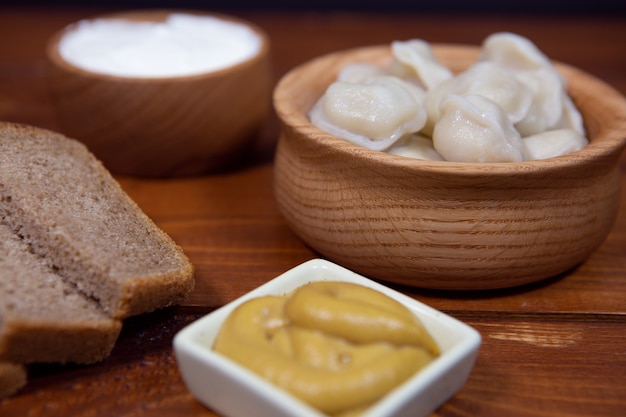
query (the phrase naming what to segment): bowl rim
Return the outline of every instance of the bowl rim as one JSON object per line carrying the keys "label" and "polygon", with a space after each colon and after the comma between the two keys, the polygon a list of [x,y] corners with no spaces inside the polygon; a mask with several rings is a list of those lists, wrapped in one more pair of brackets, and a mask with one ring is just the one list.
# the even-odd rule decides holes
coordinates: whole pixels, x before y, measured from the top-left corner
{"label": "bowl rim", "polygon": [[[46,43],[45,52],[48,63],[80,76],[94,79],[124,83],[156,84],[165,82],[174,83],[191,82],[200,79],[218,78],[239,70],[255,65],[269,56],[270,46],[270,39],[266,31],[258,25],[245,19],[239,17],[217,12],[192,9],[151,9],[147,10],[138,9],[132,10],[104,13],[90,16],[68,24],[53,34]],[[93,71],[74,64],[64,59],[59,52],[58,44],[64,35],[76,29],[79,22],[101,19],[124,19],[142,21],[163,21],[169,14],[184,14],[213,17],[227,21],[241,24],[248,27],[258,36],[260,43],[258,51],[253,55],[239,62],[225,67],[198,73],[183,75],[153,77],[125,76]]]}
{"label": "bowl rim", "polygon": [[[306,74],[311,66],[327,61],[340,60],[345,63],[347,58],[368,55],[391,58],[391,48],[389,44],[359,47],[333,52],[314,58],[290,70],[278,81],[273,94],[273,105],[281,124],[281,129],[289,129],[299,136],[305,137],[327,150],[332,150],[351,158],[357,157],[363,161],[384,167],[468,176],[489,174],[506,176],[514,173],[530,175],[566,168],[577,168],[582,162],[601,159],[617,159],[626,146],[626,98],[614,88],[598,78],[573,66],[557,61],[552,61],[558,72],[567,80],[568,90],[579,91],[595,90],[597,95],[602,94],[612,114],[622,116],[610,118],[608,124],[600,126],[598,131],[585,147],[577,151],[546,159],[516,162],[466,163],[459,162],[423,160],[391,154],[381,151],[375,151],[332,136],[313,125],[289,92],[290,88],[298,83],[298,79],[307,79]],[[444,57],[462,54],[465,60],[478,55],[480,46],[458,43],[431,43],[434,54],[446,64]],[[576,79],[573,89],[570,79],[573,75]]]}
{"label": "bowl rim", "polygon": [[[482,337],[476,329],[461,321],[391,288],[324,259],[314,258],[295,267],[188,325],[176,334],[173,341],[174,351],[181,364],[184,356],[191,356],[208,367],[216,368],[231,379],[239,381],[248,389],[264,395],[269,402],[277,402],[290,399],[279,406],[289,414],[305,417],[321,417],[322,413],[235,362],[205,346],[214,340],[221,324],[232,310],[242,303],[254,297],[271,294],[283,294],[309,282],[324,280],[352,282],[370,287],[400,302],[420,318],[441,348],[441,355],[376,403],[362,417],[388,417],[399,411],[416,395],[428,395],[429,404],[414,405],[416,415],[428,415],[447,400],[463,386],[473,366],[482,342]],[[443,377],[455,372],[456,379],[449,380]],[[181,367],[181,373],[185,379],[185,370]],[[461,364],[465,365],[464,371],[460,371]]]}

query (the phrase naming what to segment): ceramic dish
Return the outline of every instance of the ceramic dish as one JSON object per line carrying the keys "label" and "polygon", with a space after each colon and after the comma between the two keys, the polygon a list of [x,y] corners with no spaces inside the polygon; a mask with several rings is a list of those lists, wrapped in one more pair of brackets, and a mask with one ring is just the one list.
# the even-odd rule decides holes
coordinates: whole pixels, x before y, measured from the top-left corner
{"label": "ceramic dish", "polygon": [[254,297],[285,294],[311,281],[331,280],[351,282],[372,288],[402,303],[417,315],[441,348],[441,355],[418,373],[370,408],[362,417],[426,416],[434,411],[458,391],[465,383],[474,364],[481,342],[481,337],[477,331],[463,323],[415,300],[330,262],[319,259],[314,259],[296,267],[184,328],[176,336],[173,343],[177,361],[184,381],[193,395],[203,404],[221,415],[232,417],[293,417],[320,417],[324,415],[234,362],[210,349],[222,323],[235,307]]}

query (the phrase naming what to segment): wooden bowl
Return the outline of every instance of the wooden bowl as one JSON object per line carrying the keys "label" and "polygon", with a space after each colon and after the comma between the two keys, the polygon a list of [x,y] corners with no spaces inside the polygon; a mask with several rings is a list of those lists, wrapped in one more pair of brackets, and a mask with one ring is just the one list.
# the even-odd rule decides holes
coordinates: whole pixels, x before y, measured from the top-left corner
{"label": "wooden bowl", "polygon": [[[275,194],[278,205],[292,229],[313,249],[330,260],[375,279],[432,289],[489,289],[515,286],[557,275],[583,262],[603,241],[613,225],[618,208],[620,183],[619,157],[626,144],[626,101],[620,93],[594,77],[567,65],[556,63],[557,68],[568,80],[570,93],[583,116],[591,144],[577,152],[549,159],[517,163],[461,163],[418,160],[365,149],[328,135],[311,124],[306,113],[335,78],[339,69],[349,63],[364,61],[384,64],[392,58],[388,46],[376,46],[326,55],[294,69],[281,79],[274,92],[274,105],[281,122],[281,133],[275,160]],[[463,70],[475,61],[479,48],[466,46],[435,45],[435,55],[454,71]]]}
{"label": "wooden bowl", "polygon": [[[74,29],[72,24],[53,36],[47,47],[50,91],[62,132],[85,143],[113,173],[143,176],[158,177],[202,174],[220,169],[240,158],[253,143],[270,110],[272,81],[269,59],[269,40],[265,33],[253,24],[229,16],[201,13],[247,25],[260,37],[262,45],[258,54],[247,60],[229,67],[197,75],[156,78],[141,78],[110,75],[92,72],[68,63],[59,53],[58,42],[64,34]],[[142,21],[163,21],[172,11],[156,10],[131,12],[103,15],[96,18],[120,18]]]}

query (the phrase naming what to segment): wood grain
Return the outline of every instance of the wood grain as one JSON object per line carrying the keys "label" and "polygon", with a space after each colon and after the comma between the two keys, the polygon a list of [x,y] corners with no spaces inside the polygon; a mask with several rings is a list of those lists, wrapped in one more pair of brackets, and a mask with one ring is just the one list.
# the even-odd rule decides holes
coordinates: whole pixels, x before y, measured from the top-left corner
{"label": "wood grain", "polygon": [[[272,115],[255,149],[255,156],[232,169],[209,176],[164,181],[119,177],[124,188],[153,219],[180,243],[198,268],[196,290],[184,305],[128,319],[110,359],[92,366],[39,366],[31,369],[29,384],[15,396],[0,403],[1,417],[50,416],[165,417],[175,415],[209,417],[217,415],[193,399],[179,377],[170,342],[177,329],[302,262],[318,256],[293,233],[278,210],[273,194],[273,157],[278,134],[278,122]],[[425,290],[394,284],[390,286],[475,326],[484,337],[478,360],[466,386],[434,415],[445,417],[478,416],[570,417],[575,416],[623,416],[625,408],[626,342],[626,193],[622,192],[616,223],[604,242],[585,262],[554,278],[512,289],[470,292]],[[624,17],[458,15],[338,13],[305,13],[242,11],[240,15],[266,28],[272,42],[272,60],[275,80],[297,65],[323,53],[420,36],[432,42],[479,44],[486,35],[498,30],[511,30],[532,39],[550,56],[596,75],[626,95],[626,61],[623,54],[626,24]],[[106,11],[83,8],[27,9],[0,9],[0,38],[13,40],[0,43],[0,119],[57,129],[44,79],[45,45],[48,37],[68,23]],[[621,188],[626,190],[626,154],[620,161]]]}
{"label": "wood grain", "polygon": [[[271,80],[268,38],[261,29],[247,24],[260,38],[260,47],[255,56],[230,67],[206,73],[177,77],[144,78],[122,77],[88,71],[68,63],[59,52],[58,43],[71,28],[57,32],[48,45],[47,50],[50,92],[60,131],[85,143],[107,166],[113,173],[157,177],[200,175],[215,171],[238,161],[256,139],[269,112],[271,89]],[[160,10],[105,14],[95,18],[119,18],[141,21],[164,21],[170,12]],[[217,14],[211,16],[243,23],[244,21]]]}
{"label": "wood grain", "polygon": [[[464,388],[434,414],[441,417],[474,415],[547,416],[619,416],[626,406],[626,378],[623,372],[626,362],[623,352],[614,347],[626,345],[622,323],[600,320],[562,320],[557,317],[520,318],[469,316],[458,316],[485,335],[475,368]],[[176,331],[203,314],[203,309],[173,308],[129,320],[110,361],[88,367],[38,367],[31,371],[31,381],[21,394],[2,404],[3,416],[71,416],[80,417],[105,416],[122,416],[126,417],[184,415],[204,417],[217,415],[199,404],[184,387],[170,348],[171,340]]]}
{"label": "wood grain", "polygon": [[[435,289],[494,289],[526,284],[562,273],[583,261],[598,247],[613,226],[618,204],[620,179],[619,158],[626,144],[626,100],[618,92],[596,78],[570,67],[555,65],[568,82],[570,94],[583,115],[590,144],[581,151],[556,158],[518,163],[472,164],[417,160],[369,150],[332,137],[314,126],[308,119],[308,112],[344,66],[361,61],[388,67],[392,55],[387,46],[360,48],[323,56],[298,67],[281,79],[274,93],[275,107],[282,125],[275,161],[275,194],[279,207],[293,230],[315,250],[332,260],[363,274],[382,280]],[[453,45],[434,45],[434,51],[443,64],[456,71],[471,66],[479,55],[476,48]]]}

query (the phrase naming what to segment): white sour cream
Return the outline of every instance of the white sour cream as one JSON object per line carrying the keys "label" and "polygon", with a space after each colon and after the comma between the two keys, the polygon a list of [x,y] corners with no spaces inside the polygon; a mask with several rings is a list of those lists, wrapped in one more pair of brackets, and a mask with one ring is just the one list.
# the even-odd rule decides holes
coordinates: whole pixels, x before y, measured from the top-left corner
{"label": "white sour cream", "polygon": [[172,14],[164,22],[143,22],[120,19],[97,19],[80,21],[64,34],[60,41],[59,52],[63,59],[76,66],[94,72],[118,76],[142,78],[156,78],[192,75],[219,70],[242,62],[256,55],[260,50],[262,41],[259,35],[246,25],[216,17],[185,14]]}

